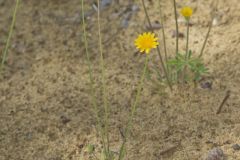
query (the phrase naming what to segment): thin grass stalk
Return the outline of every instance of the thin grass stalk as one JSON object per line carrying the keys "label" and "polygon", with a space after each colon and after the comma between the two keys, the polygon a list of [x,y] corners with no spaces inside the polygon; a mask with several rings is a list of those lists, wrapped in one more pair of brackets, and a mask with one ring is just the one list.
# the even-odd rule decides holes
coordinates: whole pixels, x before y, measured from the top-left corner
{"label": "thin grass stalk", "polygon": [[190,25],[189,24],[190,20],[188,17],[187,22],[187,34],[186,47],[186,54],[185,57],[187,61],[189,49],[189,31]]}
{"label": "thin grass stalk", "polygon": [[131,108],[131,112],[129,117],[128,120],[127,125],[125,130],[124,135],[125,136],[122,144],[120,148],[120,151],[118,160],[122,160],[124,157],[124,152],[126,141],[127,138],[130,130],[132,126],[132,124],[133,118],[136,112],[137,106],[139,102],[141,91],[142,90],[147,69],[147,67],[149,60],[149,55],[146,56],[148,57],[146,57],[144,66],[143,71],[141,76],[139,85],[138,86],[135,100]]}
{"label": "thin grass stalk", "polygon": [[100,15],[100,0],[97,1],[98,6],[97,11],[98,30],[99,44],[100,60],[101,74],[102,84],[103,102],[105,115],[104,118],[104,130],[106,138],[106,148],[105,153],[108,159],[109,155],[110,151],[109,146],[109,134],[108,130],[109,124],[108,120],[109,114],[109,109],[107,99],[106,85],[105,72],[105,64],[103,54],[102,41],[101,32]]}
{"label": "thin grass stalk", "polygon": [[102,126],[101,128],[101,123],[100,118],[98,112],[97,104],[96,101],[95,92],[96,92],[94,88],[93,71],[92,66],[92,62],[91,64],[88,48],[87,33],[86,29],[85,16],[84,5],[83,1],[85,0],[81,0],[82,19],[82,25],[84,40],[85,51],[86,53],[87,61],[89,76],[91,97],[93,105],[93,107],[95,114],[97,122],[97,129],[100,134],[102,141],[104,150],[106,150],[106,143],[104,137],[104,132]]}
{"label": "thin grass stalk", "polygon": [[[189,27],[190,18],[188,18],[186,19],[187,25],[187,35],[186,46],[185,61],[188,61],[189,55],[188,57],[189,49],[189,29],[190,25]],[[183,70],[183,76],[182,74],[183,78],[182,76],[183,80],[183,84],[185,81],[185,79],[187,67],[185,66]]]}
{"label": "thin grass stalk", "polygon": [[209,37],[213,24],[214,16],[212,16],[211,22],[209,24],[208,31],[206,36],[202,47],[201,50],[199,57],[200,59],[202,57],[204,50],[206,46],[207,41]]}
{"label": "thin grass stalk", "polygon": [[15,8],[14,8],[12,20],[11,25],[9,31],[8,37],[6,43],[2,56],[1,66],[0,68],[0,72],[3,70],[4,64],[6,60],[9,47],[11,38],[13,33],[14,28],[16,20],[17,11],[19,7],[20,0],[16,0]]}
{"label": "thin grass stalk", "polygon": [[[172,90],[172,86],[170,80],[169,81],[169,76],[163,61],[163,58],[162,58],[159,46],[157,46],[157,50],[159,58],[160,58],[160,62],[162,66],[163,70],[167,80],[168,85],[170,89],[171,90]],[[147,11],[144,0],[142,0],[142,3],[146,17],[150,28],[153,33],[154,33],[154,31],[151,23],[150,18]]]}
{"label": "thin grass stalk", "polygon": [[173,0],[174,8],[175,21],[176,29],[176,56],[177,56],[179,48],[179,37],[178,34],[179,36],[178,22],[177,17],[177,13],[176,0]]}
{"label": "thin grass stalk", "polygon": [[[160,21],[162,28],[162,32],[163,42],[165,57],[165,61],[167,64],[168,60],[168,56],[167,49],[166,41],[165,30],[163,17],[161,3],[160,2],[162,1],[159,0],[159,7],[160,19],[161,23]],[[169,70],[168,65],[166,65],[168,73],[169,73]]]}

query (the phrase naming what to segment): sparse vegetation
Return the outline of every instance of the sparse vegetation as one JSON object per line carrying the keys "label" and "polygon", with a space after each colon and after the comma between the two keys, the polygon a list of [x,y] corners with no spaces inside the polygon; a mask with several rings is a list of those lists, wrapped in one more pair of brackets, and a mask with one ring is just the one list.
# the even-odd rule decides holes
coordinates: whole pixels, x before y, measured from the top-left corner
{"label": "sparse vegetation", "polygon": [[12,17],[12,21],[10,27],[7,40],[6,41],[5,47],[3,51],[1,56],[1,60],[0,73],[1,73],[4,67],[5,62],[6,62],[8,51],[10,45],[10,41],[12,37],[13,32],[16,20],[17,12],[19,6],[20,0],[16,0],[16,2]]}
{"label": "sparse vegetation", "polygon": [[153,160],[157,159],[168,160],[177,159],[181,160],[196,159],[208,160],[212,158],[225,159],[236,159],[240,158],[239,145],[239,103],[239,47],[239,21],[240,13],[238,0],[220,1],[185,1],[143,0],[139,1],[97,0],[90,1],[84,0],[58,1],[0,1],[1,32],[0,43],[3,49],[1,68],[0,91],[0,160],[14,159],[101,160]]}

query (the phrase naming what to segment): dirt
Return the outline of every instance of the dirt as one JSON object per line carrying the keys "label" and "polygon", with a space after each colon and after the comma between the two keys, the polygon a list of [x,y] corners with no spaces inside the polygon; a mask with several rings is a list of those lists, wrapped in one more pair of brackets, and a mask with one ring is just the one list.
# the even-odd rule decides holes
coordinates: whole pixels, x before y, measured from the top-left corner
{"label": "dirt", "polygon": [[[95,145],[97,154],[101,146],[100,139],[96,131],[96,122],[90,97],[89,79],[81,25],[81,4],[79,0],[63,0],[39,1],[30,0],[22,1],[17,16],[16,26],[9,51],[9,56],[0,84],[0,160],[79,160],[82,155],[86,159],[91,159],[84,149],[89,144]],[[240,4],[238,0],[220,1],[217,6],[217,14],[203,58],[206,65],[209,69],[209,74],[196,87],[191,83],[185,86],[174,85],[174,91],[169,91],[165,83],[145,80],[142,96],[133,123],[133,127],[127,145],[127,160],[153,160],[164,159],[175,160],[202,159],[213,147],[220,147],[228,160],[240,160],[240,151],[234,150],[232,146],[240,143],[240,109],[240,77],[240,37]],[[113,3],[101,10],[101,20],[104,57],[105,61],[108,98],[111,110],[110,123],[110,136],[111,148],[117,152],[122,139],[118,128],[124,128],[131,104],[135,98],[136,88],[138,84],[144,63],[144,55],[137,53],[133,43],[138,34],[146,30],[147,22],[140,1],[119,1],[119,4]],[[189,5],[194,9],[190,31],[190,46],[193,51],[193,55],[198,55],[208,28],[210,13],[214,6],[214,1],[208,0],[177,1],[179,11],[182,6]],[[89,14],[87,18],[87,26],[90,54],[94,72],[94,79],[97,83],[96,87],[99,107],[102,108],[102,103],[99,84],[100,78],[97,26],[97,13],[92,9],[93,1],[88,1],[85,7]],[[14,6],[13,1],[0,1],[0,34],[0,45],[2,50],[6,39]],[[174,22],[173,9],[171,1],[163,1],[165,27],[167,35],[169,57],[174,55],[175,38],[171,36],[174,31]],[[147,1],[147,6],[152,22],[159,21],[158,5],[157,1]],[[150,66],[160,66],[157,54],[154,50],[150,55]],[[224,105],[220,115],[216,113],[228,90],[231,95]],[[185,26],[183,22],[183,18],[179,15],[180,31],[185,35]],[[184,51],[185,41],[185,36],[180,41],[180,50]],[[201,87],[207,83],[212,84],[211,88]],[[161,29],[155,29],[156,33],[161,37]]]}

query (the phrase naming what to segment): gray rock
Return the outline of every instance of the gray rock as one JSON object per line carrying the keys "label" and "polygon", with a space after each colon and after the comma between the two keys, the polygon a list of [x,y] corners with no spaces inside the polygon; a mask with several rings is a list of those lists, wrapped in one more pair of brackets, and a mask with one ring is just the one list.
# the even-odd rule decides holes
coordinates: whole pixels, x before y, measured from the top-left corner
{"label": "gray rock", "polygon": [[224,157],[225,157],[223,152],[222,149],[217,147],[218,148],[213,148],[213,149],[209,151],[205,159],[203,160],[225,160]]}
{"label": "gray rock", "polygon": [[111,4],[112,2],[112,0],[102,0],[101,3],[101,7],[105,7]]}
{"label": "gray rock", "polygon": [[240,145],[238,144],[234,144],[232,147],[235,151],[239,151],[240,149]]}

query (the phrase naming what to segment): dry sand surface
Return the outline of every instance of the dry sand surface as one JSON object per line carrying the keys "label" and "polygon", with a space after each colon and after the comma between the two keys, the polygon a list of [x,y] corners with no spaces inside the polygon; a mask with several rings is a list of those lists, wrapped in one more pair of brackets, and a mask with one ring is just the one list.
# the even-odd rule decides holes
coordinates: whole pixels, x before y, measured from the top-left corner
{"label": "dry sand surface", "polygon": [[[96,131],[96,123],[90,97],[88,71],[81,27],[81,0],[27,0],[21,2],[17,17],[16,25],[5,70],[0,82],[0,160],[79,160],[82,154],[86,160],[90,158],[83,149],[89,144],[95,144],[97,153],[101,148],[100,139]],[[145,81],[140,103],[135,116],[128,144],[127,160],[195,160],[202,159],[205,154],[214,147],[220,147],[228,160],[240,160],[240,151],[234,150],[232,146],[240,143],[240,22],[240,0],[219,0],[217,7],[217,14],[203,58],[206,65],[209,69],[209,74],[196,86],[191,84],[184,86],[174,86],[174,90],[170,92],[166,84],[159,82]],[[101,10],[101,20],[104,56],[106,65],[106,75],[109,104],[111,108],[110,125],[110,140],[112,149],[117,152],[122,140],[119,129],[124,127],[134,98],[144,63],[145,56],[137,53],[133,43],[136,36],[146,30],[147,22],[140,1],[119,0]],[[194,9],[190,30],[190,46],[194,55],[198,55],[208,28],[208,23],[211,19],[210,13],[214,6],[213,0],[178,0],[178,11],[182,6],[189,5]],[[91,59],[94,65],[94,78],[97,83],[96,87],[99,107],[103,107],[100,92],[100,77],[97,29],[97,14],[91,7],[94,1],[89,0],[85,7],[88,13],[87,28]],[[11,19],[12,10],[14,6],[14,0],[0,0],[0,48],[3,49]],[[169,55],[174,56],[175,40],[172,36],[175,28],[172,1],[163,1],[163,8]],[[159,21],[158,0],[146,1],[152,23]],[[220,114],[215,114],[228,89],[230,93],[230,97],[225,104]],[[150,54],[150,66],[159,65],[159,59],[155,51]],[[183,18],[179,16],[180,33],[186,34]],[[180,49],[184,51],[185,43],[185,36],[180,41]],[[212,88],[201,87],[207,83],[212,83]],[[161,35],[161,29],[155,29],[156,33]]]}

